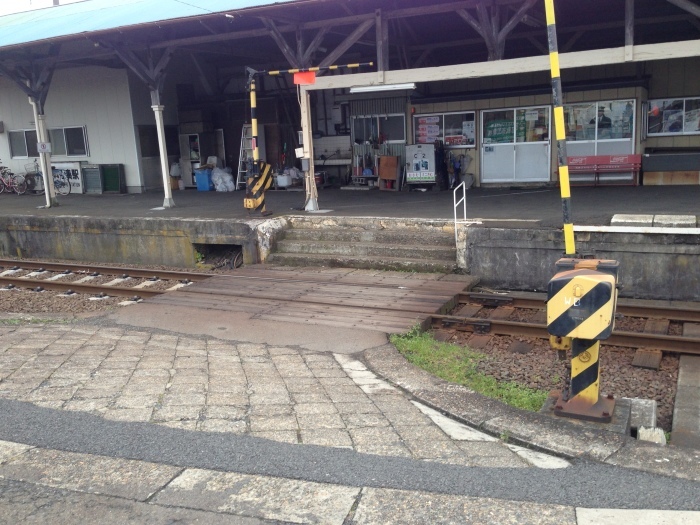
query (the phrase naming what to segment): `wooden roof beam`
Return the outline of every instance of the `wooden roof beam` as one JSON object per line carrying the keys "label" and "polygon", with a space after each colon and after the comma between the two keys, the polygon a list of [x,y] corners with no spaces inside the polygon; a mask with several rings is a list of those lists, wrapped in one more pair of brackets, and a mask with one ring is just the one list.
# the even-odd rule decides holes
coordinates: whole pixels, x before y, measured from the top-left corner
{"label": "wooden roof beam", "polygon": [[670,3],[692,14],[697,17],[700,17],[700,6],[699,6],[688,0],[666,0]]}

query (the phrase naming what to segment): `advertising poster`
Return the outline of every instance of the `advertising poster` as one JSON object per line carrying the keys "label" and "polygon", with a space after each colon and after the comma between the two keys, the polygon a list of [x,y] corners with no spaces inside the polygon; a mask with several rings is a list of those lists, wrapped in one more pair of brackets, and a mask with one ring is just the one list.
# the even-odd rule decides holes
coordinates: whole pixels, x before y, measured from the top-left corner
{"label": "advertising poster", "polygon": [[434,116],[421,116],[415,118],[415,139],[416,143],[425,144],[431,144],[438,140],[442,140],[442,118],[436,115]]}
{"label": "advertising poster", "polygon": [[700,131],[700,109],[692,109],[685,112],[684,132],[689,133],[696,133]]}
{"label": "advertising poster", "polygon": [[69,181],[71,186],[71,193],[77,193],[81,194],[84,193],[82,174],[79,163],[71,162],[64,163],[58,163],[52,164],[52,171],[54,174],[61,173],[65,174]]}
{"label": "advertising poster", "polygon": [[514,121],[509,119],[510,120],[497,120],[489,122],[486,126],[484,137],[484,143],[512,143],[514,139]]}

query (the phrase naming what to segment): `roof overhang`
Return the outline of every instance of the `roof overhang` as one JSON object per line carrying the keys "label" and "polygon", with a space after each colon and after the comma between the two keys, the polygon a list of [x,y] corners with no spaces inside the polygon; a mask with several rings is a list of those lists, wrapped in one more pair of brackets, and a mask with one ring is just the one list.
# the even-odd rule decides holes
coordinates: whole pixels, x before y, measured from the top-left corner
{"label": "roof overhang", "polygon": [[52,42],[79,37],[80,35],[152,25],[156,26],[186,19],[237,12],[255,8],[268,7],[296,2],[303,4],[303,0],[199,0],[192,2],[181,0],[92,0],[17,13],[0,17],[0,49],[46,42]]}

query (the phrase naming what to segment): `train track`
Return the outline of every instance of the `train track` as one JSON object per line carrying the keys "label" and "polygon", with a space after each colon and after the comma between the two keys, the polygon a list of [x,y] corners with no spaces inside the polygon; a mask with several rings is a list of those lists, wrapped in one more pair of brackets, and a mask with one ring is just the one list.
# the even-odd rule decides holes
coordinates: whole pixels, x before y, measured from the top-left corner
{"label": "train track", "polygon": [[[499,294],[465,293],[458,296],[458,311],[466,306],[470,315],[432,315],[429,321],[433,328],[472,332],[476,334],[483,334],[550,339],[543,313],[546,308],[546,296],[542,294],[519,293]],[[684,332],[682,323],[700,323],[700,303],[685,303],[675,304],[665,301],[644,301],[619,299],[616,311],[618,318],[625,317],[659,321],[661,327],[676,324],[676,331]],[[611,337],[602,342],[605,345],[633,348],[643,348],[675,353],[700,355],[700,338],[693,336],[677,335],[639,331],[625,331],[615,329]],[[509,318],[519,317],[517,311],[532,310],[539,313],[533,321],[514,321]]]}
{"label": "train track", "polygon": [[0,288],[6,289],[14,287],[42,291],[46,290],[69,294],[76,293],[94,295],[102,297],[111,296],[128,297],[136,300],[156,296],[208,278],[210,274],[203,273],[103,266],[99,265],[35,262],[0,259]]}

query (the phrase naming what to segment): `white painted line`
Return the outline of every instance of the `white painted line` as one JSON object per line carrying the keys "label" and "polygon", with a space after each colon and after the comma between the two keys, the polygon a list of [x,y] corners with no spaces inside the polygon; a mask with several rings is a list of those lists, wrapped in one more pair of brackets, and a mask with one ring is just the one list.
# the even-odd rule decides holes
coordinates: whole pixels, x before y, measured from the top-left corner
{"label": "white painted line", "polygon": [[700,524],[700,512],[692,511],[666,511],[654,510],[598,509],[576,508],[577,525],[621,525],[625,524],[644,525],[683,525]]}
{"label": "white painted line", "polygon": [[367,369],[363,363],[346,355],[340,354],[333,354],[334,357],[344,370],[367,371]]}
{"label": "white painted line", "polygon": [[467,441],[496,442],[500,440],[485,433],[479,431],[451,419],[421,403],[412,400],[412,402],[417,408],[426,415],[452,439],[458,441]]}
{"label": "white painted line", "polygon": [[569,462],[563,459],[515,445],[507,444],[507,447],[529,463],[536,467],[544,469],[557,469],[566,468],[570,466]]}
{"label": "white painted line", "polygon": [[574,225],[574,232],[589,232],[612,233],[628,233],[651,234],[667,234],[690,235],[700,235],[700,228],[650,227],[620,226],[578,226]]}
{"label": "white painted line", "polygon": [[365,367],[360,361],[353,359],[341,354],[333,354],[336,360],[348,375],[365,393],[370,394],[380,391],[392,391],[396,389],[385,381],[379,378]]}
{"label": "white painted line", "polygon": [[384,391],[392,391],[397,390],[388,383],[378,379],[378,383],[374,384],[358,384],[361,390],[367,394],[373,394],[377,392]]}

